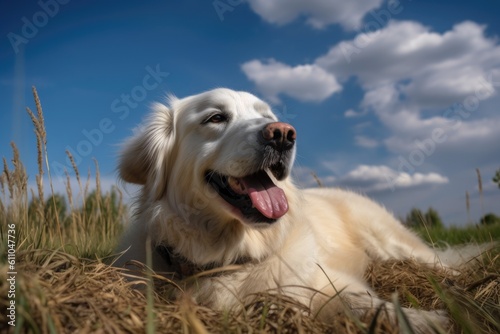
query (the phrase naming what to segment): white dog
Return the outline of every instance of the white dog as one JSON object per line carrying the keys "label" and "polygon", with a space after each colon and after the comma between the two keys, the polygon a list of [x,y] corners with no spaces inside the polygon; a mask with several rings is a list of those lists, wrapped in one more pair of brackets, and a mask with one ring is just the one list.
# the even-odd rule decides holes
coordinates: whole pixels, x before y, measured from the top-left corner
{"label": "white dog", "polygon": [[[344,190],[322,188],[298,190],[289,177],[295,154],[297,131],[289,124],[279,122],[267,104],[251,94],[224,89],[217,89],[182,99],[170,98],[169,106],[157,104],[148,119],[125,144],[119,164],[122,179],[142,186],[133,223],[121,242],[119,250],[124,252],[116,264],[123,267],[129,260],[146,261],[146,239],[150,238],[154,269],[158,272],[171,272],[179,280],[195,275],[191,290],[197,301],[216,309],[228,309],[245,305],[253,293],[275,289],[308,305],[326,321],[347,307],[354,313],[360,314],[384,304],[393,313],[393,305],[378,298],[363,280],[365,270],[371,259],[397,259],[414,258],[428,265],[440,265],[435,253],[383,208],[366,197]],[[406,315],[418,332],[426,332],[431,328],[428,322],[446,322],[446,318],[436,313],[406,309]],[[212,274],[199,274],[210,269]],[[231,270],[223,270],[230,265]]]}

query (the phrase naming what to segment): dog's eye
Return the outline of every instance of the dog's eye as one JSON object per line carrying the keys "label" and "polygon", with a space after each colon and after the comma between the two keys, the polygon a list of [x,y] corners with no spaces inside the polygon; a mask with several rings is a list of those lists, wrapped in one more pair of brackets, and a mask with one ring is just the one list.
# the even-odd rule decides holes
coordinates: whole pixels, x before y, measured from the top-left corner
{"label": "dog's eye", "polygon": [[227,121],[227,116],[226,116],[223,114],[215,114],[208,118],[204,123],[222,123],[226,121]]}

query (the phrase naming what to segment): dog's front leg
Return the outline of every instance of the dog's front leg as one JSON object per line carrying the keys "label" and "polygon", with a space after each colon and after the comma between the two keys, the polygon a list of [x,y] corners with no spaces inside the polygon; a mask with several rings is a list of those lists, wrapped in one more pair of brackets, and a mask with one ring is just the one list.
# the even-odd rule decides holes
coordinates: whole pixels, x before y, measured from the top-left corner
{"label": "dog's front leg", "polygon": [[[342,313],[346,314],[353,317],[360,317],[372,311],[382,308],[382,315],[389,317],[390,321],[395,324],[398,323],[398,312],[394,304],[378,298],[375,292],[354,277],[348,277],[348,275],[341,274],[330,276],[326,285],[313,296],[312,303],[312,311],[314,315],[323,321],[328,322],[332,322],[335,317]],[[449,319],[440,311],[426,311],[404,308],[400,308],[415,333],[431,333],[435,332],[434,328],[446,328],[449,324]],[[400,329],[403,328],[400,323]]]}

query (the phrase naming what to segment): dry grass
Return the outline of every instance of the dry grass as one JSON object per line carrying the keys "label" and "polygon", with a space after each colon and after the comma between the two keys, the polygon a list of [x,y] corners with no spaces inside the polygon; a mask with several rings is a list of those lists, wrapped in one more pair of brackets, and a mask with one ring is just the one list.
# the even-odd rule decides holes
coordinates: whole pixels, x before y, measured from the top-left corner
{"label": "dry grass", "polygon": [[[308,308],[282,296],[265,293],[256,296],[256,301],[239,312],[217,312],[191,302],[186,292],[186,298],[173,302],[166,299],[168,280],[158,277],[152,305],[148,306],[147,297],[125,279],[122,271],[97,260],[84,260],[60,251],[36,250],[27,250],[18,253],[18,261],[22,263],[18,269],[17,286],[20,297],[18,303],[18,325],[26,331],[36,333],[72,333],[77,332],[126,333],[143,333],[148,325],[148,313],[154,314],[152,326],[160,333],[182,332],[211,333],[219,332],[238,333],[267,332],[284,333],[398,333],[398,326],[385,319],[383,309],[378,315],[368,314],[359,320],[340,314],[333,325],[316,321],[310,316]],[[476,333],[499,333],[500,276],[499,267],[500,257],[490,254],[462,270],[458,276],[453,276],[421,266],[411,261],[394,261],[378,263],[371,266],[366,275],[367,279],[381,296],[388,300],[397,292],[401,306],[428,309],[448,309],[455,320],[455,332]],[[0,282],[6,281],[6,265],[0,269]],[[0,296],[6,296],[7,285],[0,286]],[[0,323],[6,323],[3,313],[0,317]],[[140,284],[146,287],[147,283],[144,279]]]}
{"label": "dry grass", "polygon": [[[24,298],[19,309],[20,317],[24,317],[24,328],[36,332],[72,333],[76,331],[89,332],[119,333],[124,332],[140,333],[145,331],[148,311],[147,298],[131,285],[121,274],[119,270],[97,261],[85,261],[61,252],[35,251],[28,251],[21,254],[24,264],[18,279],[20,293]],[[155,293],[153,306],[154,325],[161,333],[192,332],[249,332],[259,328],[266,331],[279,328],[285,333],[289,328],[293,333],[299,328],[312,328],[313,319],[303,315],[300,311],[291,308],[292,302],[275,298],[274,303],[279,307],[280,311],[266,317],[262,318],[263,308],[268,309],[265,296],[260,296],[260,302],[246,312],[238,314],[218,313],[190,302],[188,298],[173,304]],[[5,282],[5,272],[2,270],[1,279]]]}
{"label": "dry grass", "polygon": [[[101,193],[97,161],[95,175],[97,194],[88,194],[90,178],[83,180],[74,165],[79,196],[73,196],[75,192],[67,176],[66,193],[69,207],[64,214],[58,208],[60,198],[50,190],[50,195],[44,194],[43,175],[51,172],[43,168],[43,161],[48,161],[46,146],[47,140],[43,123],[43,115],[36,91],[34,92],[38,114],[30,113],[37,137],[39,172],[37,178],[37,192],[28,197],[27,176],[16,148],[13,143],[13,158],[10,164],[4,159],[3,171],[0,175],[0,333],[7,329],[14,333],[14,328],[8,328],[5,308],[8,304],[6,283],[8,266],[4,261],[7,252],[6,239],[7,224],[15,223],[17,232],[16,279],[17,332],[42,333],[178,333],[319,333],[399,333],[399,326],[386,318],[384,309],[379,309],[359,319],[339,314],[334,323],[326,324],[315,320],[308,308],[280,295],[265,292],[255,296],[255,301],[240,311],[217,312],[191,301],[187,291],[181,300],[171,301],[168,297],[175,286],[165,278],[154,276],[155,289],[144,278],[137,284],[144,289],[136,289],[124,276],[132,274],[105,264],[119,234],[126,211],[118,195]],[[385,300],[397,300],[402,307],[416,307],[428,310],[447,309],[453,321],[452,333],[500,333],[500,251],[496,249],[473,261],[453,275],[421,266],[411,261],[392,261],[373,264],[366,273],[366,279]]]}

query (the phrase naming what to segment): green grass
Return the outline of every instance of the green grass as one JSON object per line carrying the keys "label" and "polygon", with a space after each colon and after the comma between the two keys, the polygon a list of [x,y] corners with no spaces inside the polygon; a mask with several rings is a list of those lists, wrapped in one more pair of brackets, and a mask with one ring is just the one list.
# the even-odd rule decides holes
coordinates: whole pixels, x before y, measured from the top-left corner
{"label": "green grass", "polygon": [[478,244],[487,243],[494,241],[500,241],[500,223],[485,225],[471,225],[463,227],[440,227],[426,228],[422,227],[414,229],[424,240],[431,244],[435,244],[438,246],[443,246],[448,245],[452,246],[457,245],[472,243]]}

